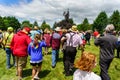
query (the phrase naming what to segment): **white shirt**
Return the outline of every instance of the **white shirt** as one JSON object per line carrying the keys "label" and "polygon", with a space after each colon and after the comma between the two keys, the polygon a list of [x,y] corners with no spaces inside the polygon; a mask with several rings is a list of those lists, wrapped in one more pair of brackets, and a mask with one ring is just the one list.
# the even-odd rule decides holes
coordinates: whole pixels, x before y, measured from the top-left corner
{"label": "white shirt", "polygon": [[[74,33],[70,32],[72,33],[68,33],[66,34],[67,40],[67,46],[69,46],[70,37],[72,35],[74,34],[74,37],[73,35],[72,40],[74,42],[70,43],[70,45],[73,45],[71,46],[76,47],[81,44],[83,43],[80,35],[76,33]],[[70,35],[70,34],[71,34],[71,35]]]}
{"label": "white shirt", "polygon": [[73,79],[74,80],[101,80],[101,77],[97,75],[93,72],[82,71],[79,69],[78,69],[74,72]]}

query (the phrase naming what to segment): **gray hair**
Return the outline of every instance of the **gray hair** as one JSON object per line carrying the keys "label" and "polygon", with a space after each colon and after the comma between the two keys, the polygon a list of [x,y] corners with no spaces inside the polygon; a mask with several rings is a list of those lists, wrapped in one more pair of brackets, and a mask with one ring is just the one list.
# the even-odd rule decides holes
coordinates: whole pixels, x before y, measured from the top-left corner
{"label": "gray hair", "polygon": [[112,24],[108,24],[105,29],[105,31],[110,32],[114,31],[114,25]]}

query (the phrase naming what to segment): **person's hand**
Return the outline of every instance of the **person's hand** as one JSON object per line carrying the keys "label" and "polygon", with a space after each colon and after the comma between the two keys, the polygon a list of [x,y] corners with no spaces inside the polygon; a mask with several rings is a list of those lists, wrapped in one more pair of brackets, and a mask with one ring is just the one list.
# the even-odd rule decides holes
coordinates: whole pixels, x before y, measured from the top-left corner
{"label": "person's hand", "polygon": [[100,37],[100,34],[99,34],[95,37],[98,38]]}

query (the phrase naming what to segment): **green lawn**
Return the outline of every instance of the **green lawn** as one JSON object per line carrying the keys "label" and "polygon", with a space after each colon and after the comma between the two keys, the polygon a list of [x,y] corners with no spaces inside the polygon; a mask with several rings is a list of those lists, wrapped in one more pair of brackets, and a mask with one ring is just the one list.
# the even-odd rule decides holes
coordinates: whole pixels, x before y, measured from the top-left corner
{"label": "green lawn", "polygon": [[[63,64],[62,59],[63,55],[60,51],[60,58],[55,68],[51,68],[51,54],[45,55],[44,57],[43,66],[42,64],[42,69],[39,76],[40,78],[40,80],[72,80],[73,76],[66,77],[63,73],[64,69],[63,71]],[[0,80],[17,80],[17,78],[15,74],[16,70],[15,71],[15,67],[10,68],[12,69],[7,70],[6,67],[6,55],[4,51],[5,50],[0,49]],[[111,80],[120,80],[120,59],[114,58],[114,59],[111,65],[109,70],[109,74],[111,78]],[[97,74],[99,75],[100,71],[99,66],[99,48],[95,46],[94,45],[92,40],[90,47],[89,45],[86,45],[85,51],[89,51],[92,52],[97,55],[98,60],[96,61],[98,61],[98,65],[97,66],[93,71]],[[28,57],[28,62],[26,68],[25,68],[23,73],[24,77],[23,80],[31,80],[31,67],[29,63],[29,59]],[[76,59],[80,57],[81,53],[81,52],[79,49],[76,57]]]}

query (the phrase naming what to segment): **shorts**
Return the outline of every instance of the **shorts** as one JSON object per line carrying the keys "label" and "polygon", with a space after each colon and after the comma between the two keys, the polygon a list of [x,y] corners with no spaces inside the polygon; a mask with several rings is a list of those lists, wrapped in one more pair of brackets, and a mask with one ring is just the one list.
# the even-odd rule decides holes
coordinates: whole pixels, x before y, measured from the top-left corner
{"label": "shorts", "polygon": [[25,57],[15,57],[16,61],[18,67],[25,68],[26,66],[27,60],[27,56]]}
{"label": "shorts", "polygon": [[42,62],[38,62],[40,63],[29,63],[33,66],[41,66],[42,64]]}

